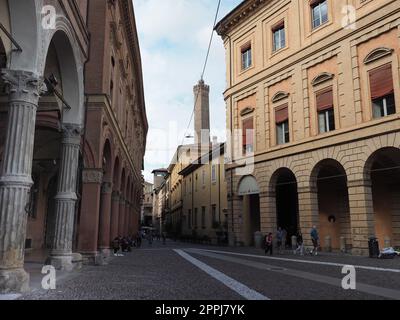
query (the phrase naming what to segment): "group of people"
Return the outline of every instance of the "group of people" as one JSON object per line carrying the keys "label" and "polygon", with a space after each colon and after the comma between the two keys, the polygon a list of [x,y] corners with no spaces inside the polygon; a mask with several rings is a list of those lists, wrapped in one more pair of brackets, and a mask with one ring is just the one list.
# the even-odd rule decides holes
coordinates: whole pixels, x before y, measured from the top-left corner
{"label": "group of people", "polygon": [[[276,243],[278,252],[282,255],[284,247],[286,247],[287,239],[287,231],[279,227],[276,234]],[[308,252],[312,255],[318,255],[319,241],[319,236],[318,231],[316,226],[313,226],[310,232],[311,239],[313,243],[313,249]],[[293,253],[295,254],[299,253],[300,255],[304,255],[304,244],[302,232],[298,231],[296,235],[296,248],[294,248]],[[269,233],[265,238],[265,253],[267,256],[268,252],[272,257],[273,253],[273,249],[274,245],[273,238],[273,234]]]}
{"label": "group of people", "polygon": [[140,232],[139,232],[134,236],[122,237],[120,236],[116,237],[112,242],[112,247],[114,252],[114,256],[123,256],[123,254],[122,253],[127,252],[131,252],[134,247],[140,248],[142,243],[142,236]]}
{"label": "group of people", "polygon": [[157,239],[160,241],[162,240],[163,244],[166,245],[166,233],[164,232],[160,234],[155,234],[151,231],[147,232],[142,231],[138,231],[135,236],[123,237],[119,236],[115,238],[112,242],[112,247],[114,252],[114,256],[123,256],[123,252],[131,252],[133,247],[140,248],[142,244],[142,240],[147,240],[149,245],[151,246],[155,237]]}

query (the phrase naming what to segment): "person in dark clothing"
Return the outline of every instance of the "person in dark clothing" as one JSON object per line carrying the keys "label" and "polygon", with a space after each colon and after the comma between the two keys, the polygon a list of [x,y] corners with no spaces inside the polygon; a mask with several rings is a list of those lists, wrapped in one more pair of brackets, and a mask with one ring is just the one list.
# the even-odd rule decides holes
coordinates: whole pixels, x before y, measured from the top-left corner
{"label": "person in dark clothing", "polygon": [[314,225],[310,233],[311,239],[313,243],[313,250],[309,253],[312,255],[318,255],[319,241],[319,236],[316,225],[315,227]]}
{"label": "person in dark clothing", "polygon": [[114,256],[116,256],[117,255],[119,250],[120,250],[120,239],[117,237],[113,240],[112,245],[114,252]]}
{"label": "person in dark clothing", "polygon": [[128,242],[127,238],[123,237],[125,238],[122,238],[121,245],[122,252],[128,252],[129,243]]}
{"label": "person in dark clothing", "polygon": [[269,233],[265,238],[265,255],[269,254],[267,253],[269,252],[272,257],[273,253],[273,238],[272,233]]}
{"label": "person in dark clothing", "polygon": [[304,255],[304,246],[302,233],[303,232],[299,231],[296,236],[297,240],[296,238],[297,247],[294,251],[294,254],[300,253],[300,255]]}
{"label": "person in dark clothing", "polygon": [[137,248],[140,248],[142,243],[142,236],[140,232],[138,232],[136,236],[136,244]]}

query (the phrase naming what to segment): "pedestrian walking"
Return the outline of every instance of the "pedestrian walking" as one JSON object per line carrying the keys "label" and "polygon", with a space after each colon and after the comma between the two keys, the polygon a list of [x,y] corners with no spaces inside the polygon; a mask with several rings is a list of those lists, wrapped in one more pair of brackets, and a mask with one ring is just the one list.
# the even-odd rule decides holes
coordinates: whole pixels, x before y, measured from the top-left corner
{"label": "pedestrian walking", "polygon": [[296,242],[297,246],[295,250],[294,249],[294,254],[300,253],[301,256],[305,255],[304,254],[304,245],[302,233],[303,232],[299,231],[296,236]]}
{"label": "pedestrian walking", "polygon": [[318,255],[319,241],[319,236],[318,231],[316,226],[313,226],[310,233],[313,245],[313,250],[309,253],[312,255]]}
{"label": "pedestrian walking", "polygon": [[283,235],[283,231],[281,227],[279,227],[277,233],[276,237],[277,239],[277,245],[278,253],[281,254],[282,254],[282,249]]}
{"label": "pedestrian walking", "polygon": [[148,241],[149,245],[152,245],[153,241],[153,235],[151,230],[150,230],[147,236],[148,236]]}
{"label": "pedestrian walking", "polygon": [[269,233],[265,238],[265,254],[266,256],[269,252],[272,257],[273,253],[273,237],[272,233]]}
{"label": "pedestrian walking", "polygon": [[136,236],[136,244],[137,248],[140,248],[142,243],[142,236],[140,232],[138,232]]}
{"label": "pedestrian walking", "polygon": [[166,233],[164,232],[163,231],[162,236],[163,245],[166,245]]}

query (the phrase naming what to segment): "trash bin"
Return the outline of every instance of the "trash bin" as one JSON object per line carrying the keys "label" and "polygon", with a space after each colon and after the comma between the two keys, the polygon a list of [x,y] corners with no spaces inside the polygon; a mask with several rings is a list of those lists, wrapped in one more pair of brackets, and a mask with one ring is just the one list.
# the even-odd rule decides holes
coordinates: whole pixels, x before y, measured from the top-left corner
{"label": "trash bin", "polygon": [[264,237],[262,233],[260,232],[255,232],[254,237],[255,246],[257,249],[261,249],[263,245],[263,239]]}
{"label": "trash bin", "polygon": [[370,237],[369,240],[369,254],[370,258],[378,258],[380,253],[378,239],[375,237]]}

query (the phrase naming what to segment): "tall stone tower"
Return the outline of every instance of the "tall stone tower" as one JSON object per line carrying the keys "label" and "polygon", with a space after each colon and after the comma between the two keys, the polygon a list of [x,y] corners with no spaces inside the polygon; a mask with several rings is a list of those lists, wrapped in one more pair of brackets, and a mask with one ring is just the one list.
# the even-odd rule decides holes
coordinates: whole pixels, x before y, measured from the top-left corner
{"label": "tall stone tower", "polygon": [[210,124],[209,101],[209,86],[205,84],[203,80],[200,80],[197,85],[194,86],[195,111],[194,115],[195,137],[195,144],[201,144],[205,145],[210,143]]}

